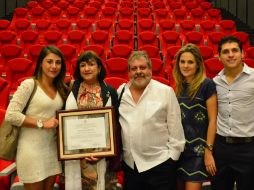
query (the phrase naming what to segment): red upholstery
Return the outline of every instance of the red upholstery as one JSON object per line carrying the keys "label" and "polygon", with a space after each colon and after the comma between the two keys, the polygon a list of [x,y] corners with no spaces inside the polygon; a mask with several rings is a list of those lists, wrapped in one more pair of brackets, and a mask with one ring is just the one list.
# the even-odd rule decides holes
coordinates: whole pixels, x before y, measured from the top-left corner
{"label": "red upholstery", "polygon": [[180,34],[175,31],[166,31],[162,33],[160,40],[161,44],[161,48],[164,53],[166,49],[171,46],[181,46],[182,44],[182,40],[180,38]]}
{"label": "red upholstery", "polygon": [[170,65],[168,64],[173,65],[170,67],[173,67],[174,61],[173,63],[175,56],[179,50],[180,50],[182,46],[171,46],[167,48],[165,52],[166,60],[166,65]]}
{"label": "red upholstery", "polygon": [[215,23],[214,21],[208,20],[203,20],[205,21],[201,21],[200,24],[200,32],[204,34],[206,37],[209,33],[213,32],[216,32]]}
{"label": "red upholstery", "polygon": [[96,31],[103,30],[101,31],[106,31],[108,34],[110,39],[113,33],[113,27],[114,29],[113,23],[111,19],[100,19],[102,20],[98,20],[96,23]]}
{"label": "red upholstery", "polygon": [[249,34],[245,32],[241,32],[240,31],[232,33],[232,35],[239,39],[242,44],[243,50],[247,50],[250,46]]}
{"label": "red upholstery", "polygon": [[78,0],[78,1],[73,2],[73,6],[78,8],[82,10],[84,7],[86,3],[85,2],[85,1]]}
{"label": "red upholstery", "polygon": [[246,54],[246,58],[253,59],[254,59],[254,47],[249,47],[251,48],[248,48],[245,50]]}
{"label": "red upholstery", "polygon": [[45,0],[41,2],[40,5],[42,7],[46,10],[47,10],[53,6],[53,2],[49,0]]}
{"label": "red upholstery", "polygon": [[27,8],[17,7],[19,8],[15,8],[13,16],[13,19],[12,20],[14,21],[18,19],[22,19],[20,18],[24,19],[28,18],[28,9]]}
{"label": "red upholstery", "polygon": [[50,20],[52,21],[50,22],[54,22],[61,18],[62,14],[62,9],[56,6],[52,6],[54,7],[51,7],[48,9],[47,10],[48,15]]}
{"label": "red upholstery", "polygon": [[132,20],[126,19],[121,19],[123,20],[119,20],[118,25],[117,23],[116,31],[121,30],[127,30],[133,33],[134,33],[134,24]]}
{"label": "red upholstery", "polygon": [[13,44],[7,44],[9,45],[5,45],[1,48],[0,65],[2,67],[3,71],[5,71],[7,66],[7,62],[12,59],[15,58],[19,57],[23,57],[23,52],[21,47],[17,45]]}
{"label": "red upholstery", "polygon": [[28,59],[32,61],[34,66],[36,65],[37,61],[38,58],[40,53],[44,46],[45,45],[39,44],[33,44],[35,45],[31,45],[28,49]]}
{"label": "red upholstery", "polygon": [[221,39],[225,36],[225,34],[221,32],[214,32],[209,34],[208,35],[208,39],[207,43],[208,41],[208,46],[212,47],[215,55],[219,54],[218,53],[218,44]]}
{"label": "red upholstery", "polygon": [[46,31],[44,35],[44,37],[46,44],[51,45],[57,45],[62,43],[62,38],[61,40],[62,34],[62,33],[58,31]]}
{"label": "red upholstery", "polygon": [[138,35],[138,47],[140,47],[146,45],[152,45],[158,47],[159,47],[158,42],[158,40],[154,32],[146,31],[142,32],[141,31]]}
{"label": "red upholstery", "polygon": [[212,59],[208,59],[204,61],[205,66],[206,70],[207,77],[212,78],[213,78],[223,69],[223,65],[219,60],[218,58],[210,58]]}
{"label": "red upholstery", "polygon": [[69,6],[66,10],[67,14],[67,16],[71,21],[72,22],[76,22],[80,17],[81,12],[79,8],[73,6]]}
{"label": "red upholstery", "polygon": [[30,1],[26,3],[26,8],[31,9],[31,8],[39,6],[38,2],[34,1]]}
{"label": "red upholstery", "polygon": [[146,51],[149,57],[152,58],[157,58],[161,59],[161,57],[160,52],[158,47],[150,45],[145,45],[138,48],[138,49],[142,51]]}
{"label": "red upholstery", "polygon": [[171,10],[172,11],[176,9],[181,9],[182,7],[182,3],[180,2],[173,2],[169,3],[169,6]]}
{"label": "red upholstery", "polygon": [[[69,3],[66,1],[59,1],[57,4],[58,7],[65,11],[69,6]],[[74,6],[75,6],[75,5],[74,4]]]}
{"label": "red upholstery", "polygon": [[185,44],[190,43],[200,46],[204,45],[204,41],[203,34],[199,32],[195,31],[190,31],[192,32],[187,32],[185,35],[186,40],[185,43]]}
{"label": "red upholstery", "polygon": [[199,46],[200,52],[202,56],[203,60],[206,60],[214,57],[213,48],[208,46]]}
{"label": "red upholstery", "polygon": [[90,45],[83,48],[84,51],[89,51],[87,50],[93,51],[101,58],[103,62],[106,60],[106,52],[104,47],[100,45]]}
{"label": "red upholstery", "polygon": [[0,22],[0,31],[7,30],[8,30],[11,23],[9,20],[1,19]]}
{"label": "red upholstery", "polygon": [[44,35],[45,32],[50,29],[51,23],[51,21],[46,19],[39,19],[35,21],[36,26],[36,30],[40,35]]}
{"label": "red upholstery", "polygon": [[166,8],[166,6],[164,2],[162,1],[158,1],[156,2],[155,2],[152,4],[153,10],[162,9]]}
{"label": "red upholstery", "polygon": [[31,19],[34,20],[40,19],[44,19],[44,15],[45,9],[39,6],[38,7],[34,7],[29,11],[31,15]]}
{"label": "red upholstery", "polygon": [[98,9],[94,7],[85,7],[84,10],[84,14],[85,18],[93,20],[97,20],[98,18]]}
{"label": "red upholstery", "polygon": [[0,47],[4,45],[5,44],[16,44],[16,33],[11,31],[0,31]]}
{"label": "red upholstery", "polygon": [[250,67],[254,68],[254,59],[250,59],[246,58],[242,61],[244,62]]}
{"label": "red upholstery", "polygon": [[140,21],[142,19],[152,19],[152,13],[150,8],[139,8],[137,11],[137,20]]}
{"label": "red upholstery", "polygon": [[196,8],[191,10],[191,14],[190,17],[191,15],[191,20],[192,20],[196,23],[200,23],[203,19],[204,21],[204,14],[205,12],[200,8]]}
{"label": "red upholstery", "polygon": [[152,70],[153,76],[156,76],[165,77],[165,71],[164,64],[162,60],[158,58],[151,58],[152,66]]}
{"label": "red upholstery", "polygon": [[168,80],[163,77],[157,76],[153,76],[152,78],[157,81],[168,86],[171,86],[170,82],[168,81],[170,80]]}
{"label": "red upholstery", "polygon": [[119,45],[114,45],[111,49],[110,56],[109,56],[110,58],[117,57],[128,59],[133,50],[133,47],[128,46],[130,45],[122,44],[117,44]]}
{"label": "red upholstery", "polygon": [[56,22],[56,26],[57,30],[58,30],[64,34],[66,34],[68,31],[72,30],[71,23],[72,22],[68,19],[58,19]]}
{"label": "red upholstery", "polygon": [[90,3],[89,1],[89,6],[92,7],[93,7],[99,10],[101,9],[102,2],[98,1],[91,1]]}
{"label": "red upholstery", "polygon": [[164,8],[162,9],[157,9],[154,11],[155,15],[154,13],[155,17],[155,21],[158,23],[162,20],[169,20],[172,16],[171,14],[170,16],[168,9]]}
{"label": "red upholstery", "polygon": [[25,19],[19,19],[15,21],[14,24],[13,28],[15,33],[19,34],[24,31],[29,30],[31,30],[30,25],[31,27],[31,24],[29,20]]}
{"label": "red upholstery", "polygon": [[188,32],[192,31],[196,31],[195,22],[192,20],[182,20],[184,21],[180,21],[180,32],[183,36],[184,35]]}
{"label": "red upholstery", "polygon": [[107,75],[109,77],[119,77],[125,79],[129,78],[128,77],[127,73],[128,69],[128,63],[127,59],[119,57],[109,58],[105,63],[106,63],[107,72],[108,70]]}
{"label": "red upholstery", "polygon": [[207,16],[208,18],[206,19],[214,21],[217,23],[220,21],[221,21],[222,18],[220,9],[216,9],[212,8],[213,9],[210,9],[207,11],[208,15]]}
{"label": "red upholstery", "polygon": [[147,31],[154,32],[155,34],[156,26],[153,20],[151,19],[141,19],[143,20],[139,20],[137,26],[137,34],[138,34],[144,31]]}
{"label": "red upholstery", "polygon": [[81,30],[86,33],[86,36],[89,36],[91,34],[92,30],[92,21],[89,19],[79,19],[77,22],[77,28],[75,29]]}
{"label": "red upholstery", "polygon": [[123,19],[129,19],[133,20],[134,19],[134,15],[133,12],[134,14],[134,9],[132,8],[126,7],[122,7],[124,8],[120,8],[119,11],[119,19],[118,17],[119,21]]}
{"label": "red upholstery", "polygon": [[[117,77],[106,77],[104,81],[108,84],[115,88],[117,90],[120,85],[124,83],[126,83],[129,81],[123,78]],[[119,178],[118,176],[118,180],[119,182]],[[121,182],[120,180],[120,184],[122,184]]]}
{"label": "red upholstery", "polygon": [[125,30],[120,30],[115,33],[115,37],[113,41],[113,45],[120,44],[124,44],[128,45],[134,49],[134,42],[133,33],[129,32],[131,31]]}
{"label": "red upholstery", "polygon": [[[0,109],[4,109],[5,110],[7,108],[9,101],[10,86],[9,85],[7,81],[8,80],[3,79],[5,78],[0,77],[0,92],[1,96],[0,103]],[[1,122],[3,118],[1,118],[0,119],[0,124]],[[2,117],[2,113],[1,116]]]}
{"label": "red upholstery", "polygon": [[108,7],[117,8],[118,5],[117,2],[109,1],[107,2],[105,2],[105,7]]}
{"label": "red upholstery", "polygon": [[34,44],[39,43],[39,38],[38,40],[39,34],[37,32],[29,30],[22,32],[21,35],[21,46],[25,49],[30,48],[28,47]]}
{"label": "red upholstery", "polygon": [[120,6],[122,7],[126,7],[133,8],[134,7],[134,3],[130,1],[122,1]]}
{"label": "red upholstery", "polygon": [[184,20],[185,19],[187,14],[185,13],[187,13],[186,9],[175,9],[174,11],[173,9],[173,14],[175,22],[178,23],[182,20]]}
{"label": "red upholstery", "polygon": [[186,3],[185,2],[185,6],[188,12],[187,14],[190,15],[191,10],[197,8],[198,6],[198,5],[195,1],[191,1]]}
{"label": "red upholstery", "polygon": [[34,70],[33,66],[32,61],[29,60],[24,58],[15,58],[10,60],[9,59],[6,71],[6,80],[10,83],[11,89],[11,91],[15,91],[17,89],[18,85],[18,79],[25,77],[32,76]]}
{"label": "red upholstery", "polygon": [[208,11],[209,9],[213,8],[213,4],[210,2],[204,1],[206,2],[202,2],[199,4],[200,6],[204,11]]}
{"label": "red upholstery", "polygon": [[115,21],[116,19],[117,13],[116,15],[117,11],[116,8],[108,7],[104,7],[103,9],[102,7],[100,18],[103,19],[110,19],[111,21]]}
{"label": "red upholstery", "polygon": [[148,1],[138,1],[137,4],[138,9],[141,8],[150,8],[150,2]]}
{"label": "red upholstery", "polygon": [[158,28],[160,37],[161,35],[164,31],[171,31],[169,30],[173,31],[177,30],[175,28],[175,22],[174,22],[170,20],[166,19],[167,20],[161,20],[159,23],[159,30]]}
{"label": "red upholstery", "polygon": [[69,31],[67,34],[67,42],[71,44],[72,45],[73,45],[77,48],[77,52],[80,52],[82,48],[82,47],[86,46],[86,39],[85,32],[84,32],[81,30],[72,30],[74,31]]}
{"label": "red upholstery", "polygon": [[223,20],[219,22],[220,27],[220,31],[226,34],[227,35],[232,35],[232,33],[236,32],[236,26],[234,21],[232,20]]}
{"label": "red upholstery", "polygon": [[104,31],[96,31],[92,33],[91,32],[91,36],[89,40],[91,46],[92,45],[100,45],[107,51],[110,47],[110,42],[108,34],[108,32]]}
{"label": "red upholstery", "polygon": [[58,46],[62,53],[63,53],[66,63],[66,71],[69,72],[70,72],[71,68],[71,64],[72,58],[73,60],[76,56],[77,58],[76,51],[76,47],[72,45],[68,44],[62,44],[64,45],[60,45]]}

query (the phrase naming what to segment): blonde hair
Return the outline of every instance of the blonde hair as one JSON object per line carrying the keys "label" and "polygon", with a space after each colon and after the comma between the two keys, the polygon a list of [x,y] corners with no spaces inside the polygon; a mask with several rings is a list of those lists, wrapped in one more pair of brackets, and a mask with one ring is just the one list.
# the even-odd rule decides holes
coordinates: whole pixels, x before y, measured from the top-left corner
{"label": "blonde hair", "polygon": [[197,65],[197,69],[195,75],[193,79],[189,85],[189,88],[187,93],[189,97],[191,97],[192,100],[194,98],[201,85],[205,79],[206,77],[205,72],[205,68],[202,56],[201,55],[199,48],[196,45],[192,44],[187,44],[179,50],[177,54],[176,54],[174,67],[173,70],[173,75],[176,85],[176,95],[179,96],[183,91],[183,84],[186,83],[185,77],[181,73],[179,64],[181,56],[183,53],[187,52],[191,53],[194,57]]}

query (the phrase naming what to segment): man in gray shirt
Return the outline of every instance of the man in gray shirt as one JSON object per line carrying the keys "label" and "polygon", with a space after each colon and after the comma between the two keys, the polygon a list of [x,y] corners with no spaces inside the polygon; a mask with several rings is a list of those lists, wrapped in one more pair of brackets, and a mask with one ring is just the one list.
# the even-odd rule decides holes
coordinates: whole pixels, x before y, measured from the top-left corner
{"label": "man in gray shirt", "polygon": [[218,48],[220,59],[224,66],[224,68],[214,79],[216,86],[218,97],[217,135],[216,135],[214,147],[213,151],[217,169],[216,176],[212,178],[212,185],[214,190],[232,190],[235,182],[238,190],[248,190],[253,189],[254,169],[254,116],[253,118],[254,110],[254,69],[249,67],[244,63],[242,61],[244,55],[240,41],[236,38],[231,36],[226,36],[220,42]]}

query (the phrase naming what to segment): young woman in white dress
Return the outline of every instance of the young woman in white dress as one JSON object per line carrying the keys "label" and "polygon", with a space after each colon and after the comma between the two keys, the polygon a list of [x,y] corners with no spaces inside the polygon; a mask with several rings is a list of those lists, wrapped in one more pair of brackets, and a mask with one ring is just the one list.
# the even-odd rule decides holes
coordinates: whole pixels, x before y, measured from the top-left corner
{"label": "young woman in white dress", "polygon": [[[19,180],[24,183],[25,190],[52,190],[55,182],[56,175],[62,173],[61,165],[58,160],[57,153],[56,128],[58,125],[58,121],[56,118],[56,110],[62,109],[67,96],[67,89],[64,83],[66,68],[65,61],[63,55],[59,49],[53,46],[45,46],[40,53],[35,70],[33,78],[24,80],[18,88],[13,97],[7,109],[5,119],[13,125],[20,127],[20,131],[16,158],[17,170]],[[27,108],[26,113],[22,113],[34,88],[36,82],[37,87],[36,91]]]}

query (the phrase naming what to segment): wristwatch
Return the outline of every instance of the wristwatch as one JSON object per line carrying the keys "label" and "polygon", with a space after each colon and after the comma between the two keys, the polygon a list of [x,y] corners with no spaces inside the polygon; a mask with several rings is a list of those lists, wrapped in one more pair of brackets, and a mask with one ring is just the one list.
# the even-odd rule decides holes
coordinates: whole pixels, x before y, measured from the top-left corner
{"label": "wristwatch", "polygon": [[40,130],[41,129],[43,128],[43,124],[42,120],[38,119],[40,120],[37,120],[37,126]]}
{"label": "wristwatch", "polygon": [[213,149],[213,145],[211,144],[207,144],[206,142],[205,147],[206,148],[210,151],[214,150]]}

